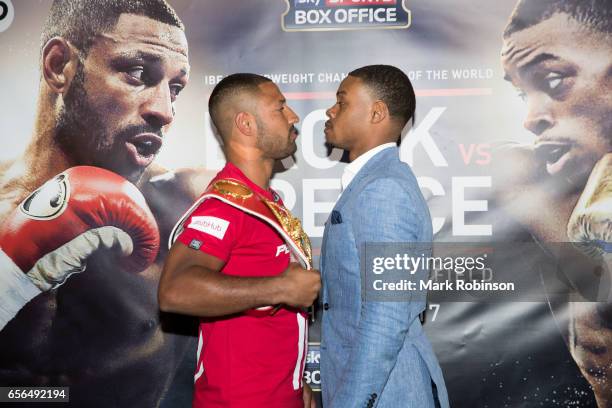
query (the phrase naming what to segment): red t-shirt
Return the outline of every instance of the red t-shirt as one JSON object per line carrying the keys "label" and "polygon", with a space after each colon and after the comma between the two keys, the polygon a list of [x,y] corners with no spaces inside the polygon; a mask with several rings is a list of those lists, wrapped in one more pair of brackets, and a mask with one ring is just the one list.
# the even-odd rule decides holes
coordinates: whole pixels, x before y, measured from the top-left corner
{"label": "red t-shirt", "polygon": [[[304,315],[293,310],[282,308],[274,315],[255,316],[243,314],[219,318],[203,318],[200,323],[197,362],[195,378],[193,407],[270,408],[302,408],[302,379],[307,340],[307,323]],[[251,277],[275,276],[281,273],[288,267],[290,260],[289,249],[280,235],[265,222],[217,199],[211,198],[201,203],[193,212],[184,224],[184,230],[177,239],[186,245],[214,256],[226,262],[220,273],[229,275]],[[266,198],[282,203],[276,192],[264,190],[249,180],[237,167],[229,162],[216,178],[233,178],[241,181]]]}

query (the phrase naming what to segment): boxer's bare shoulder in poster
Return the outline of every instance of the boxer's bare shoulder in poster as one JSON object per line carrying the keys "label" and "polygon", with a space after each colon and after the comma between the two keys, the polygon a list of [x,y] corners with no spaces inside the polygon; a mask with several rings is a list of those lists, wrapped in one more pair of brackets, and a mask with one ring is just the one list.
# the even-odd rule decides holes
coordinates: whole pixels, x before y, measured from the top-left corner
{"label": "boxer's bare shoulder in poster", "polygon": [[215,176],[216,172],[199,167],[168,169],[153,163],[145,172],[137,185],[146,197],[150,197],[147,201],[158,221],[162,238],[162,244],[161,253],[165,253],[167,249],[165,244],[169,233],[178,219],[183,214],[176,211],[184,211],[192,205],[196,198],[200,196],[210,181]]}

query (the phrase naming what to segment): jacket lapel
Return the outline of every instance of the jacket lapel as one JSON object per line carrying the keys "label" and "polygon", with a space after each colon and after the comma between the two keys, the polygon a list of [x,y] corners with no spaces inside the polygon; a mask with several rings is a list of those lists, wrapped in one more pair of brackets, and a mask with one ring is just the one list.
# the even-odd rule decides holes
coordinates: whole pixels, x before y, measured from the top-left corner
{"label": "jacket lapel", "polygon": [[[397,147],[392,148],[387,148],[378,153],[374,156],[364,165],[342,193],[340,197],[334,206],[332,211],[336,211],[342,214],[341,210],[345,203],[351,196],[353,191],[358,188],[362,180],[366,178],[370,174],[374,173],[382,166],[388,165],[390,161],[399,161],[399,151]],[[324,248],[326,244],[327,231],[331,222],[331,212],[325,226],[323,239],[321,248]]]}

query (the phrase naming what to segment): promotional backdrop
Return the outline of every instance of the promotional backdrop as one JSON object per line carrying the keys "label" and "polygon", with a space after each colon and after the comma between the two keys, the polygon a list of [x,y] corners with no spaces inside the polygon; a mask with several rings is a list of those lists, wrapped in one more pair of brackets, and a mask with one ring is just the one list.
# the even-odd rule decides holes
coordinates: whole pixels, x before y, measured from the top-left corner
{"label": "promotional backdrop", "polygon": [[[533,149],[543,131],[531,123],[534,106],[552,103],[528,95],[538,86],[510,84],[502,65],[503,33],[516,2],[476,0],[396,1],[319,0],[195,1],[170,1],[185,24],[191,70],[189,83],[176,101],[176,118],[154,163],[169,169],[204,168],[208,176],[201,179],[197,187],[203,189],[207,181],[225,162],[207,111],[207,100],[216,82],[234,72],[256,72],[273,78],[287,98],[288,104],[300,116],[297,154],[280,162],[272,183],[312,239],[316,266],[320,249],[323,226],[340,192],[340,177],[345,164],[342,151],[325,145],[323,130],[327,109],[335,103],[335,91],[348,72],[363,65],[388,64],[401,68],[411,79],[418,99],[414,124],[406,127],[400,149],[401,159],[410,165],[417,176],[432,214],[436,243],[528,243],[542,258],[554,258],[547,242],[569,241],[556,233],[565,230],[570,213],[587,180],[576,180],[567,194],[545,180],[565,177],[563,171],[555,172],[563,153]],[[605,374],[585,376],[578,366],[599,369],[585,354],[574,353],[581,324],[572,313],[570,297],[549,300],[545,283],[528,259],[515,256],[507,260],[517,274],[533,273],[533,284],[542,288],[540,301],[520,299],[483,302],[460,296],[438,303],[431,299],[423,319],[425,329],[442,366],[453,407],[596,407],[592,383],[603,389],[612,389],[612,381]],[[40,33],[50,6],[47,1],[1,1],[9,10],[0,22],[0,45],[3,56],[0,99],[2,146],[0,153],[4,173],[23,154],[34,132],[40,74]],[[180,336],[191,345],[171,364],[155,363],[168,375],[157,385],[152,405],[173,406],[189,405],[196,345],[190,331],[173,330],[163,326],[164,336]],[[53,376],[27,377],[20,384],[11,373],[20,363],[6,356],[0,358],[0,385],[36,385],[62,385],[78,387],[79,377],[62,378],[61,384],[54,383]],[[306,378],[315,390],[322,386],[318,370],[320,334],[317,321],[311,328]],[[112,298],[95,291],[88,292],[88,302],[109,306],[130,294],[130,287],[114,287]],[[594,88],[591,100],[602,122],[610,122],[610,102]],[[561,38],[568,24],[553,20],[538,34],[547,41]],[[109,368],[108,376],[121,376],[121,382],[147,388],[139,376],[125,377]],[[610,344],[610,326],[589,332],[604,344]],[[107,363],[131,358],[127,347],[120,352],[108,351]],[[63,327],[67,338],[78,337],[86,328],[77,324]],[[83,310],[93,322],[105,310],[85,305]],[[559,48],[577,48],[588,57],[589,46],[569,41]],[[35,345],[19,354],[30,358],[53,349],[39,350]],[[75,355],[97,352],[95,346],[76,345]],[[107,325],[104,330],[118,337],[134,333]],[[599,148],[597,159],[610,152],[610,133],[606,133],[606,148]],[[593,53],[594,64],[611,65],[612,51],[605,62]],[[24,336],[36,336],[38,332],[33,326]],[[605,346],[596,356],[611,356]],[[599,46],[610,46],[609,33]],[[543,81],[549,72],[532,74]],[[568,115],[590,114],[573,109]],[[156,362],[155,348],[147,358]],[[87,271],[70,279],[85,279]],[[548,82],[550,87],[571,85]],[[187,207],[181,201],[177,213]],[[549,68],[556,74],[563,69]],[[95,335],[89,333],[81,343]]]}

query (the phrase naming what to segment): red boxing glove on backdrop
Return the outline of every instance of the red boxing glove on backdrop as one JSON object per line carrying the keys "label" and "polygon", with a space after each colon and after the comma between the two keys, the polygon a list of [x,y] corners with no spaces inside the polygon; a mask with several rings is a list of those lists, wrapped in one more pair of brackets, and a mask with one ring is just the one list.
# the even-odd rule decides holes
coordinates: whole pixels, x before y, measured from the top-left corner
{"label": "red boxing glove on backdrop", "polygon": [[84,271],[88,257],[99,249],[116,249],[123,257],[119,266],[130,272],[140,272],[150,265],[157,256],[160,239],[157,224],[140,191],[131,183],[115,173],[96,167],[80,166],[71,168],[51,179],[25,199],[5,220],[0,230],[0,329],[31,299],[39,293],[58,287],[72,274]]}

